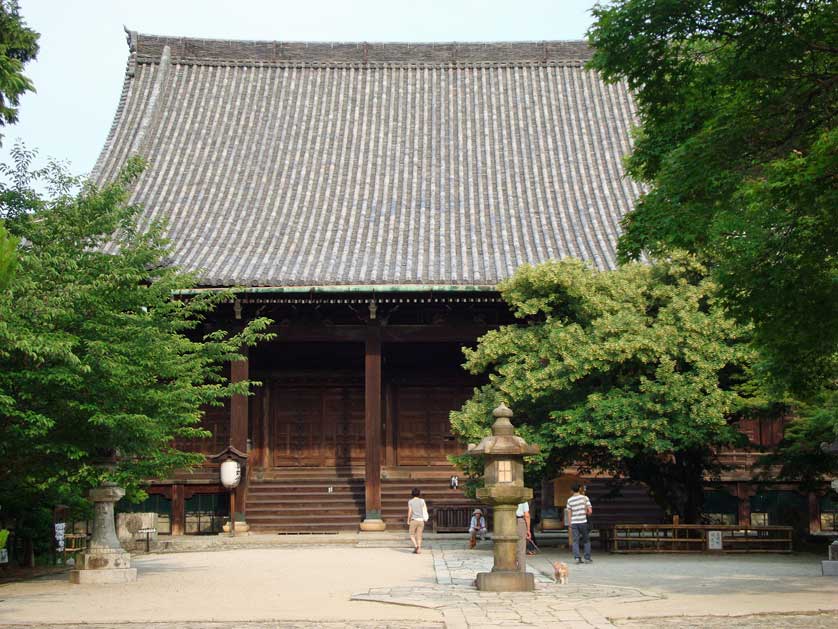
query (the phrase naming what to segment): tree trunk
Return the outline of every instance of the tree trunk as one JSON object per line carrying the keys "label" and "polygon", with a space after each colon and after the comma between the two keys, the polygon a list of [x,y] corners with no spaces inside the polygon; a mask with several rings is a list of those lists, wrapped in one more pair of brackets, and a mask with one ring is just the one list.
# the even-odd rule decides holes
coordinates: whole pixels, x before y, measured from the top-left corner
{"label": "tree trunk", "polygon": [[627,464],[626,468],[631,479],[645,483],[649,488],[651,496],[670,518],[675,515],[679,516],[681,522],[685,524],[696,524],[700,522],[704,498],[704,473],[708,463],[700,452],[690,451],[675,454],[669,461],[659,458],[647,457],[635,460]]}

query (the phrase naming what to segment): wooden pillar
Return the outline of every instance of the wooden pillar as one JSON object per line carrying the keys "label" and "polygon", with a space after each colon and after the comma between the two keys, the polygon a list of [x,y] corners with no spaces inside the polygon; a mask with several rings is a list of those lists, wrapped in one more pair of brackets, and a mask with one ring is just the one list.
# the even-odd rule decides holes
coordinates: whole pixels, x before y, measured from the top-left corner
{"label": "wooden pillar", "polygon": [[808,494],[808,503],[809,525],[808,529],[809,533],[816,533],[821,532],[820,513],[820,507],[818,497],[813,491]]}
{"label": "wooden pillar", "polygon": [[[249,427],[249,397],[244,395],[233,395],[231,401],[230,430],[230,445],[242,452],[247,453],[247,446]],[[231,363],[231,383],[237,383],[249,379],[249,369],[248,350],[245,346],[240,352],[245,359]],[[243,515],[246,513],[245,499],[247,482],[247,473],[245,473],[239,485],[235,490],[237,511]],[[248,461],[248,469],[252,462]]]}
{"label": "wooden pillar", "polygon": [[184,534],[185,522],[185,498],[183,485],[176,484],[172,486],[171,497],[171,534],[174,536]]}
{"label": "wooden pillar", "polygon": [[362,531],[381,531],[386,528],[381,515],[381,430],[382,420],[381,329],[377,321],[370,321],[367,328],[365,347],[365,518],[360,527]]}
{"label": "wooden pillar", "polygon": [[261,434],[261,467],[266,471],[272,464],[272,446],[270,442],[270,423],[271,419],[270,410],[270,384],[267,382],[263,384]]}
{"label": "wooden pillar", "polygon": [[741,526],[748,527],[751,523],[751,519],[750,498],[753,493],[752,487],[750,485],[743,483],[736,483],[736,493],[739,500],[738,511],[738,524]]}

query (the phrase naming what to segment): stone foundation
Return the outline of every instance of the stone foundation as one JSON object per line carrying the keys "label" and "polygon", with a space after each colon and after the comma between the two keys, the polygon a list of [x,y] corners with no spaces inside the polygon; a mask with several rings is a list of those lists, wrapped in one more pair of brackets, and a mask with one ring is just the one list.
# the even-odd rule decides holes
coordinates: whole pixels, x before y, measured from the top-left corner
{"label": "stone foundation", "polygon": [[359,524],[361,532],[378,532],[386,530],[386,525],[383,520],[379,519],[366,519]]}
{"label": "stone foundation", "polygon": [[492,572],[477,573],[476,585],[478,590],[492,592],[522,592],[535,590],[535,582],[533,573],[514,571],[492,571]]}
{"label": "stone foundation", "polygon": [[137,572],[136,568],[122,568],[118,569],[73,570],[70,573],[70,583],[77,584],[108,584],[134,582],[137,578]]}

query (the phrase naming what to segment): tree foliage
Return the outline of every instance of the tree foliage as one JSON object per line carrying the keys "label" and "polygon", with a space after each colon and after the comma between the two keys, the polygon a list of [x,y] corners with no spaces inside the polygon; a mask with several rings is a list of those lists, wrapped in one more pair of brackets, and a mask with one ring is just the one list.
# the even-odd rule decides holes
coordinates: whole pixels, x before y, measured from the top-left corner
{"label": "tree foliage", "polygon": [[9,235],[0,221],[0,291],[5,290],[11,278],[16,262],[16,256],[15,252],[17,245],[17,240]]}
{"label": "tree foliage", "polygon": [[39,50],[38,41],[40,35],[27,26],[20,14],[18,4],[15,0],[0,0],[0,127],[17,122],[19,100],[21,95],[28,91],[34,91],[33,83],[23,74],[24,65],[35,58]]}
{"label": "tree foliage", "polygon": [[623,259],[636,259],[645,251],[655,256],[676,247],[704,253],[712,262],[720,291],[737,319],[755,323],[755,338],[769,360],[769,373],[782,385],[807,395],[834,378],[838,343],[838,187],[838,132],[835,128],[838,97],[838,3],[828,0],[618,0],[594,8],[595,23],[588,36],[596,50],[591,65],[610,81],[626,80],[636,97],[640,126],[628,165],[629,175],[648,185],[648,190],[625,220],[620,250]]}
{"label": "tree foliage", "polygon": [[469,442],[488,434],[492,407],[503,399],[516,411],[518,433],[542,447],[542,454],[530,463],[551,473],[578,462],[583,468],[606,470],[648,483],[656,500],[671,513],[678,513],[687,521],[696,521],[702,504],[704,476],[717,470],[715,450],[742,440],[733,420],[749,401],[735,386],[745,380],[752,357],[747,330],[726,316],[704,267],[693,257],[680,255],[654,265],[631,263],[611,272],[598,272],[580,262],[570,260],[523,267],[500,290],[519,322],[485,334],[475,350],[466,350],[466,368],[473,373],[489,373],[489,382],[459,411],[452,413],[452,430]]}
{"label": "tree foliage", "polygon": [[[203,327],[204,318],[231,294],[202,294],[188,300],[172,299],[173,292],[193,286],[195,279],[165,264],[168,249],[159,224],[140,231],[136,228],[138,208],[127,203],[127,189],[143,167],[137,159],[129,162],[119,180],[100,188],[62,175],[51,177],[51,186],[59,192],[52,198],[41,196],[31,188],[23,158],[13,184],[0,193],[0,208],[10,232],[20,239],[17,270],[5,291],[0,292],[0,484],[0,501],[5,515],[51,504],[50,499],[68,500],[108,477],[135,492],[143,479],[165,476],[174,469],[199,462],[202,457],[175,449],[174,438],[208,436],[198,425],[205,405],[219,405],[233,393],[247,393],[249,383],[230,384],[223,376],[223,365],[238,358],[240,348],[265,338],[266,319],[254,320],[235,335]],[[110,472],[98,465],[104,454],[119,452],[117,467]]]}

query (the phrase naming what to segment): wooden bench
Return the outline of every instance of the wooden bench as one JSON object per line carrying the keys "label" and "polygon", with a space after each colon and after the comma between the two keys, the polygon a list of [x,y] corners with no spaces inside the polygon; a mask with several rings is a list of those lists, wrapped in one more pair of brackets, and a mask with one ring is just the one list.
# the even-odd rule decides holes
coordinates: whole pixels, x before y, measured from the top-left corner
{"label": "wooden bench", "polygon": [[[610,551],[616,553],[696,553],[707,552],[740,553],[792,552],[793,527],[783,526],[743,527],[732,525],[627,524],[616,524],[612,530]],[[720,532],[721,549],[709,549],[709,532]]]}

